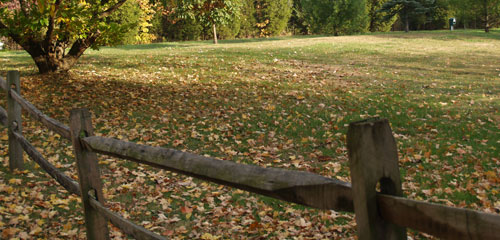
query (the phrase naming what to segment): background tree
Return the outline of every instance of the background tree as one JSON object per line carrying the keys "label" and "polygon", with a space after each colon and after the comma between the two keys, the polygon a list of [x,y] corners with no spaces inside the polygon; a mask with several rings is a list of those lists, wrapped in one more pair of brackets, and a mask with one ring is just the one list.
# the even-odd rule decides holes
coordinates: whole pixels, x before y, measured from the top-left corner
{"label": "background tree", "polygon": [[0,35],[8,36],[21,46],[30,54],[38,68],[40,73],[67,71],[75,64],[84,51],[90,47],[95,48],[104,44],[112,44],[118,42],[123,35],[119,24],[110,20],[110,15],[118,9],[127,0],[103,0],[99,1],[71,0],[64,1],[58,0],[41,0],[35,1],[12,0],[0,2]]}
{"label": "background tree", "polygon": [[366,26],[367,20],[365,10],[366,5],[365,0],[302,0],[301,2],[306,20],[312,33],[324,33],[337,35],[350,34],[358,32],[362,32],[366,30]]}
{"label": "background tree", "polygon": [[414,25],[414,29],[421,30],[430,30],[445,29],[449,29],[449,18],[453,17],[449,8],[448,3],[444,0],[436,0],[433,2],[424,2],[424,6],[427,10],[425,14],[417,15],[413,17]]}
{"label": "background tree", "polygon": [[398,15],[401,20],[404,24],[405,28],[405,32],[408,32],[410,27],[410,18],[418,15],[422,15],[429,11],[431,6],[434,2],[434,0],[422,0],[422,2],[418,0],[390,0],[384,3],[380,11],[387,14],[385,19]]}
{"label": "background tree", "polygon": [[269,36],[282,34],[286,30],[287,24],[292,12],[292,0],[255,0],[256,17],[257,23],[256,25],[259,30],[261,36]]}
{"label": "background tree", "polygon": [[140,6],[138,2],[133,0],[129,0],[122,5],[117,11],[110,15],[110,20],[117,23],[121,31],[116,31],[123,36],[118,39],[117,44],[132,44],[136,43],[136,36],[139,35],[139,26],[141,14],[141,10]]}
{"label": "background tree", "polygon": [[174,11],[177,11],[180,17],[184,19],[194,19],[199,22],[207,26],[212,27],[213,33],[213,39],[215,44],[217,44],[217,34],[216,25],[227,25],[231,19],[238,15],[237,14],[239,10],[240,5],[239,0],[178,0],[177,7]]}
{"label": "background tree", "polygon": [[218,34],[219,39],[234,39],[238,35],[241,28],[241,15],[239,11],[232,15],[231,20],[229,20],[227,24],[223,25],[222,25],[217,29],[219,29]]}
{"label": "background tree", "polygon": [[141,11],[140,10],[139,25],[139,30],[135,38],[135,43],[143,44],[147,43],[151,43],[157,39],[157,35],[150,30],[153,28],[153,23],[155,20],[156,12],[160,4],[156,4],[147,0],[135,0],[139,6]]}
{"label": "background tree", "polygon": [[156,6],[156,14],[153,23],[152,31],[156,34],[158,38],[165,39],[169,41],[176,41],[195,40],[199,40],[204,33],[204,27],[196,19],[192,18],[183,18],[177,9],[180,8],[176,5],[183,2],[175,0],[166,0],[157,5]]}
{"label": "background tree", "polygon": [[448,0],[446,3],[450,10],[450,17],[456,17],[457,23],[457,25],[462,27],[465,28],[473,28],[475,24],[474,24],[476,20],[476,13],[473,6],[473,1],[471,0]]}
{"label": "background tree", "polygon": [[371,32],[384,32],[389,31],[396,20],[396,17],[389,18],[385,16],[388,14],[385,12],[381,12],[380,10],[385,2],[389,1],[387,0],[367,0],[366,4],[367,4],[366,10],[367,8],[368,26],[368,30]]}
{"label": "background tree", "polygon": [[238,37],[243,38],[254,37],[258,35],[257,21],[255,15],[256,15],[255,2],[254,0],[242,0],[240,10],[240,19],[239,17],[240,23],[240,29],[238,35]]}
{"label": "background tree", "polygon": [[303,10],[301,3],[301,0],[293,0],[293,4],[291,16],[289,20],[288,25],[290,30],[293,35],[300,34],[304,35],[308,34],[308,30]]}
{"label": "background tree", "polygon": [[475,1],[477,9],[479,9],[480,15],[481,15],[481,19],[484,25],[484,29],[487,34],[490,30],[490,28],[498,26],[500,23],[500,0],[479,0]]}

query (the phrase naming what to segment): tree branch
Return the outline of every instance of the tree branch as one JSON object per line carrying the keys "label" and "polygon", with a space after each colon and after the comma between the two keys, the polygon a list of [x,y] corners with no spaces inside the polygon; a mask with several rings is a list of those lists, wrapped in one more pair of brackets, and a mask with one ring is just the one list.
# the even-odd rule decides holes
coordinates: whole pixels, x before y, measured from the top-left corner
{"label": "tree branch", "polygon": [[61,1],[62,0],[56,0],[54,4],[54,13],[49,14],[49,23],[44,43],[45,46],[44,47],[48,50],[49,47],[52,40],[55,27],[55,17],[59,8]]}
{"label": "tree branch", "polygon": [[98,15],[98,18],[104,18],[109,16],[110,15],[126,2],[128,0],[120,0],[120,1],[116,3],[116,4],[112,6],[108,9],[102,12]]}
{"label": "tree branch", "polygon": [[4,23],[0,21],[0,29],[8,29],[8,27],[7,26],[3,24]]}
{"label": "tree branch", "polygon": [[99,30],[96,31],[96,32],[88,34],[90,35],[84,39],[79,39],[73,43],[73,44],[67,55],[64,57],[75,58],[79,58],[87,48],[89,48],[97,39],[101,34]]}
{"label": "tree branch", "polygon": [[11,31],[10,31],[9,27],[4,24],[4,23],[0,21],[0,29],[7,29],[7,35],[18,44],[22,46],[21,41],[22,39],[20,35],[16,34]]}

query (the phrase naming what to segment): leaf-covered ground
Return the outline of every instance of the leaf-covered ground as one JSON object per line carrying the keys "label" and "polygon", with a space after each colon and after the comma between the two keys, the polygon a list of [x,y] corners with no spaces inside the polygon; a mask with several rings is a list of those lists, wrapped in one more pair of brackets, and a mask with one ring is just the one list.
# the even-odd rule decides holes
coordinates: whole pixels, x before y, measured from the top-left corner
{"label": "leaf-covered ground", "polygon": [[[21,70],[22,95],[47,114],[67,124],[71,108],[86,107],[92,111],[96,134],[157,146],[170,147],[235,162],[315,172],[324,176],[350,181],[345,136],[349,122],[376,116],[389,119],[398,145],[404,193],[409,198],[496,213],[500,211],[500,32],[453,31],[445,32],[396,33],[340,37],[306,37],[225,41],[216,46],[206,42],[163,43],[111,48],[88,52],[67,76],[39,76],[30,58],[23,52],[0,52],[1,75],[5,77],[8,70]],[[268,238],[288,239],[355,238],[355,225],[352,214],[332,211],[319,211],[221,186],[109,157],[99,156],[106,197],[111,209],[157,233],[176,239],[225,239]],[[43,239],[85,239],[82,211],[79,198],[70,195],[29,159],[26,171],[14,174],[8,171],[6,130],[2,127],[0,135],[0,238]],[[48,160],[77,180],[72,150],[68,142],[24,115],[23,132]],[[110,227],[114,239],[126,238],[118,229]],[[5,93],[0,93],[0,105],[6,108]],[[425,234],[411,233],[414,238],[427,238]]]}

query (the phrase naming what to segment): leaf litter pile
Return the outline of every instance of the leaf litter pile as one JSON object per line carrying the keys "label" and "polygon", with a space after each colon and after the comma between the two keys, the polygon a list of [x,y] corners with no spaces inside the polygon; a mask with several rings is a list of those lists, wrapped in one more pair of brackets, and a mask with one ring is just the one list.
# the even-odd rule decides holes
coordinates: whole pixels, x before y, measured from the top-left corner
{"label": "leaf litter pile", "polygon": [[[349,122],[377,116],[389,119],[398,145],[404,193],[409,198],[500,214],[500,71],[499,67],[500,33],[495,32],[489,35],[459,31],[451,33],[388,34],[342,37],[289,38],[249,42],[225,41],[216,46],[205,42],[168,43],[110,48],[89,52],[68,75],[39,76],[28,56],[22,52],[0,52],[3,77],[7,70],[20,70],[23,96],[48,115],[68,125],[69,111],[73,108],[85,107],[91,110],[96,134],[149,145],[172,148],[241,163],[307,171],[350,182],[345,136]],[[105,156],[99,156],[107,207],[142,226],[166,237],[177,239],[244,239],[248,238],[275,239],[342,239],[355,237],[354,214],[311,209],[138,164]],[[27,170],[13,174],[8,171],[7,131],[2,127],[0,137],[0,239],[85,239],[85,230],[80,199],[68,193],[30,160],[26,160]],[[76,180],[77,176],[70,143],[23,114],[23,133],[49,161]],[[127,238],[119,229],[109,226],[113,239]],[[410,232],[411,237],[417,239],[429,238],[426,234]],[[5,93],[0,93],[0,105],[6,108]]]}

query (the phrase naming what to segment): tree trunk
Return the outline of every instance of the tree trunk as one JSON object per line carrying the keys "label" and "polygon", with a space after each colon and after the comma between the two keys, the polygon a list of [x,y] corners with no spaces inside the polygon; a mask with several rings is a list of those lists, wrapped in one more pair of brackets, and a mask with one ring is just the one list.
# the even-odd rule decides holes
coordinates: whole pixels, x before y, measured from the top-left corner
{"label": "tree trunk", "polygon": [[100,33],[96,32],[85,39],[80,39],[73,43],[68,53],[66,54],[65,48],[63,43],[57,41],[50,41],[48,44],[39,40],[29,39],[26,41],[18,41],[18,39],[14,39],[18,44],[21,43],[23,48],[29,53],[38,68],[40,74],[60,72],[66,72],[74,66],[79,58],[84,52],[89,47],[95,42]]}
{"label": "tree trunk", "polygon": [[490,21],[489,17],[490,18],[489,14],[488,5],[486,0],[484,0],[484,4],[483,8],[484,6],[485,22],[485,32],[488,33],[489,33],[490,29],[490,24],[489,19]]}
{"label": "tree trunk", "polygon": [[30,53],[34,61],[38,68],[40,74],[59,72],[66,72],[76,63],[78,58],[72,57],[70,56],[60,57],[50,52],[48,53],[42,53],[40,54],[36,53],[34,54]]}
{"label": "tree trunk", "polygon": [[376,32],[376,30],[377,30],[375,25],[376,23],[376,16],[377,12],[376,8],[378,4],[377,5],[377,0],[372,0],[370,4],[369,16],[370,20],[369,21],[369,31],[372,32]]}
{"label": "tree trunk", "polygon": [[76,62],[77,58],[70,56],[63,56],[62,49],[55,49],[50,51],[46,52],[40,51],[28,51],[38,68],[40,74],[50,73],[57,72],[65,72],[69,70]]}
{"label": "tree trunk", "polygon": [[409,14],[407,13],[405,13],[405,32],[409,32]]}
{"label": "tree trunk", "polygon": [[213,40],[214,44],[218,44],[217,38],[216,25],[217,24],[213,23]]}

